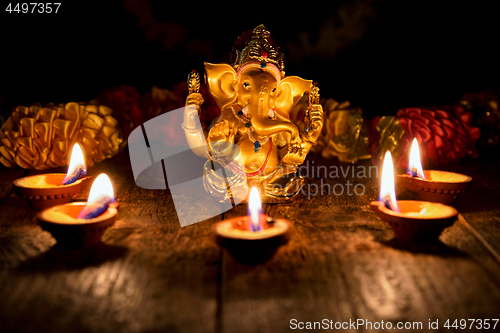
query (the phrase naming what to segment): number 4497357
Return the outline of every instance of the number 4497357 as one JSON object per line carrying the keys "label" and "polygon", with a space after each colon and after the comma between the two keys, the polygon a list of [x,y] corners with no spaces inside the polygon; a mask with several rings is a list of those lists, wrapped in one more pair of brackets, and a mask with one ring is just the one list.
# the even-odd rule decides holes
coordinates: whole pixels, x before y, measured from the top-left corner
{"label": "number 4497357", "polygon": [[456,319],[452,323],[450,319],[449,319],[445,322],[444,327],[448,329],[474,329],[472,328],[481,329],[496,329],[496,326],[500,319],[459,319],[461,320]]}
{"label": "number 4497357", "polygon": [[44,13],[48,14],[53,13],[57,13],[62,3],[9,3],[5,11],[11,13],[38,13],[42,14]]}

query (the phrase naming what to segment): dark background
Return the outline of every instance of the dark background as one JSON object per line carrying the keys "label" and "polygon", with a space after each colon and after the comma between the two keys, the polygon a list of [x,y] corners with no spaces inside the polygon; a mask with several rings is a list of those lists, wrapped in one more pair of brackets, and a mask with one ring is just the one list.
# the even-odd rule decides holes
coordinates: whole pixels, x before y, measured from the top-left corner
{"label": "dark background", "polygon": [[241,33],[263,22],[284,52],[286,73],[318,81],[322,96],[351,101],[352,105],[361,107],[368,117],[395,113],[399,107],[450,104],[466,93],[498,87],[499,35],[498,11],[491,5],[456,2],[448,3],[432,1],[359,1],[303,2],[302,6],[293,6],[291,2],[274,7],[266,3],[232,2],[226,6],[212,1],[201,7],[192,2],[174,2],[154,0],[102,0],[98,1],[63,1],[58,14],[21,14],[4,12],[9,1],[0,2],[0,110],[4,116],[17,104],[82,101],[96,98],[100,90],[125,84],[135,86],[140,94],[150,90],[153,85],[169,89],[184,80],[191,69],[203,70],[203,62],[226,62],[233,43]]}

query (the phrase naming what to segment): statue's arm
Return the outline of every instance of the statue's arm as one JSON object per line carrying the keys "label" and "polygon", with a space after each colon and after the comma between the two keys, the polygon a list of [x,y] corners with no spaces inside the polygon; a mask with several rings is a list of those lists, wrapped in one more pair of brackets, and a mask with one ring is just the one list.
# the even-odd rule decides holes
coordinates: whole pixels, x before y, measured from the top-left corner
{"label": "statue's arm", "polygon": [[203,102],[203,98],[201,94],[197,92],[189,94],[186,101],[186,105],[184,110],[183,127],[188,144],[191,149],[196,155],[209,159],[211,158],[210,152],[207,145],[204,132],[201,126],[199,118],[200,109]]}
{"label": "statue's arm", "polygon": [[320,134],[323,128],[324,121],[323,116],[323,109],[321,104],[319,104],[319,89],[315,86],[310,93],[309,104],[305,117],[305,125],[304,132],[300,133],[300,137],[293,140],[288,148],[286,155],[282,159],[283,164],[296,165],[302,164],[305,158],[313,145],[315,145]]}

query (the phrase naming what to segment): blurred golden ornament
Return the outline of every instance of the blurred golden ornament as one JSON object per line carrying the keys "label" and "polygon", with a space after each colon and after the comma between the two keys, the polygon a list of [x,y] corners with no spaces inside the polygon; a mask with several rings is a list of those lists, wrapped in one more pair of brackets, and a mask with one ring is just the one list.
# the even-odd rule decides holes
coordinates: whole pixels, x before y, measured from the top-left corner
{"label": "blurred golden ornament", "polygon": [[[310,149],[315,153],[320,153],[325,158],[337,157],[340,161],[347,162],[355,162],[359,159],[368,159],[372,156],[368,153],[369,143],[369,134],[360,108],[351,108],[349,102],[345,101],[340,103],[332,99],[328,99],[321,102],[324,112],[325,124],[315,146]],[[307,99],[303,98],[295,107],[291,114],[293,121],[297,123],[300,129],[305,125],[301,121],[303,118],[302,114],[306,112],[307,108]]]}
{"label": "blurred golden ornament", "polygon": [[375,130],[379,133],[377,155],[373,156],[373,160],[381,164],[384,155],[386,151],[390,151],[396,159],[399,155],[399,148],[403,137],[405,133],[405,131],[401,125],[399,117],[393,116],[384,116],[380,118]]}
{"label": "blurred golden ornament", "polygon": [[7,167],[14,167],[16,164],[25,169],[36,169],[40,170],[65,166],[69,161],[68,155],[73,144],[78,142],[83,148],[88,168],[95,163],[114,156],[125,144],[118,122],[112,115],[113,110],[94,101],[87,103],[72,103],[54,105],[53,103],[42,106],[38,102],[29,107],[17,105],[12,114],[0,129],[0,162]]}

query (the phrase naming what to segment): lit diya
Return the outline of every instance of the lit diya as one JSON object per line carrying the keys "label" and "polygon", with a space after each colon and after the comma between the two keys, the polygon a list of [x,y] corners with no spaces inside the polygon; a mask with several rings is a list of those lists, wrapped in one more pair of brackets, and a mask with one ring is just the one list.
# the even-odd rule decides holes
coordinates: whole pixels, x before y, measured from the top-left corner
{"label": "lit diya", "polygon": [[73,196],[89,185],[91,177],[86,176],[86,170],[84,158],[82,150],[79,144],[75,144],[73,147],[67,174],[61,173],[44,174],[29,176],[18,179],[13,183],[16,194],[24,198],[32,209],[40,210],[69,202]]}
{"label": "lit diya", "polygon": [[252,263],[263,261],[268,259],[275,253],[279,246],[287,242],[290,223],[284,219],[276,219],[263,214],[259,191],[254,187],[250,192],[248,208],[249,212],[248,216],[242,216],[233,218],[219,222],[214,227],[214,231],[218,243],[225,247],[231,252],[233,256],[241,261]]}
{"label": "lit diya", "polygon": [[389,151],[385,155],[383,166],[379,201],[372,202],[370,206],[373,211],[383,220],[389,223],[397,238],[405,241],[416,242],[427,240],[435,240],[441,233],[443,229],[453,224],[458,214],[457,210],[452,207],[439,203],[423,201],[402,200],[396,201],[394,182],[394,171],[392,157]]}
{"label": "lit diya", "polygon": [[472,178],[465,175],[451,172],[434,170],[423,170],[421,164],[418,142],[414,138],[410,152],[408,174],[398,175],[398,181],[402,186],[411,191],[417,193],[420,199],[428,201],[441,203],[449,205],[453,203],[460,195],[468,190],[472,183]]}
{"label": "lit diya", "polygon": [[99,242],[105,230],[115,222],[117,213],[117,204],[115,203],[113,187],[109,178],[106,174],[100,174],[95,180],[92,185],[87,203],[81,202],[68,203],[45,209],[39,213],[38,218],[42,228],[52,234],[59,244],[72,247],[77,247],[89,245]]}

